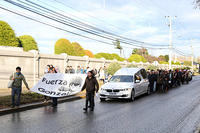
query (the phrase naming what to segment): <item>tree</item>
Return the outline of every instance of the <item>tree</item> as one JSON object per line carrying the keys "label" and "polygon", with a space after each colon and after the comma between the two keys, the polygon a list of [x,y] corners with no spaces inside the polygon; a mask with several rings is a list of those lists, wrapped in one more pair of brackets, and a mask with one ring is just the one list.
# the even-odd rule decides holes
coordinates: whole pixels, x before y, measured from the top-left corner
{"label": "tree", "polygon": [[38,50],[38,48],[37,44],[35,40],[32,36],[28,35],[22,35],[24,36],[20,36],[18,37],[20,45],[22,46],[24,51],[34,50]]}
{"label": "tree", "polygon": [[138,49],[136,48],[134,48],[132,52],[132,54],[138,54]]}
{"label": "tree", "polygon": [[55,44],[54,50],[55,54],[58,54],[65,53],[69,55],[73,55],[74,49],[69,40],[65,39],[59,39]]}
{"label": "tree", "polygon": [[137,49],[139,48],[134,48],[132,52],[132,54],[137,54],[143,56],[148,55],[148,50],[145,48]]}
{"label": "tree", "polygon": [[94,58],[94,54],[89,50],[85,50],[85,55],[89,56],[90,58]]}
{"label": "tree", "polygon": [[154,56],[148,55],[144,55],[144,57],[148,62],[153,63],[154,61],[158,61],[158,58]]}
{"label": "tree", "polygon": [[114,62],[110,64],[107,69],[108,74],[112,75],[118,70],[122,67],[121,66],[119,63],[115,62]]}
{"label": "tree", "polygon": [[76,42],[72,42],[73,52],[73,54],[71,55],[76,56],[84,56],[85,54],[85,53],[84,49],[80,46],[81,45]]}
{"label": "tree", "polygon": [[181,63],[179,62],[175,62],[173,60],[171,64],[174,65],[181,65]]}
{"label": "tree", "polygon": [[159,61],[161,61],[168,62],[169,60],[169,55],[161,55],[158,57]]}
{"label": "tree", "polygon": [[120,50],[120,55],[122,58],[122,49],[123,49],[121,45],[120,46],[120,41],[118,39],[114,42],[113,43],[115,46],[115,48]]}
{"label": "tree", "polygon": [[138,66],[134,64],[130,64],[126,66],[129,68],[134,68]]}
{"label": "tree", "polygon": [[5,21],[0,21],[0,46],[9,46],[18,47],[19,45],[18,39],[17,38],[13,30],[8,23],[4,22]]}
{"label": "tree", "polygon": [[132,54],[128,59],[129,62],[135,61],[136,62],[147,62],[147,61],[143,56],[136,54]]}
{"label": "tree", "polygon": [[111,58],[115,59],[119,61],[124,61],[125,59],[121,57],[117,54],[114,53],[110,55],[113,57]]}
{"label": "tree", "polygon": [[192,62],[190,61],[184,61],[184,65],[187,66],[191,66],[192,64]]}
{"label": "tree", "polygon": [[69,55],[76,56],[83,56],[85,55],[85,51],[84,50],[79,43],[75,42],[71,43],[69,40],[62,38],[60,39],[56,42],[54,50],[56,55],[57,54],[65,53]]}
{"label": "tree", "polygon": [[164,61],[159,61],[159,64],[170,64],[168,62]]}
{"label": "tree", "polygon": [[166,62],[170,61],[169,60],[169,55],[165,55],[164,57]]}
{"label": "tree", "polygon": [[111,57],[109,53],[97,53],[96,55],[95,53],[95,58],[104,58],[108,60],[113,60],[113,59],[112,55]]}
{"label": "tree", "polygon": [[146,69],[152,70],[156,70],[160,67],[153,65],[148,65]]}
{"label": "tree", "polygon": [[95,58],[104,58],[108,60],[111,60],[115,59],[119,61],[124,61],[125,59],[116,54],[102,53],[97,53],[96,55],[95,53]]}

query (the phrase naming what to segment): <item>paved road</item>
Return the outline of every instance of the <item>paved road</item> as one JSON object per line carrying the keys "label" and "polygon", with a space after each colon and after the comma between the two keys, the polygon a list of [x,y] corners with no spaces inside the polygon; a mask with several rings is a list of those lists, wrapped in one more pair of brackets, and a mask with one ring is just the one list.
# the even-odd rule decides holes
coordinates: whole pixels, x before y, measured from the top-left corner
{"label": "paved road", "polygon": [[196,77],[189,85],[184,85],[178,88],[172,89],[166,94],[155,94],[148,96],[142,96],[138,98],[133,102],[121,101],[109,101],[101,103],[96,98],[96,107],[94,112],[83,113],[82,109],[84,103],[84,99],[76,101],[59,104],[58,108],[54,109],[50,107],[44,107],[32,110],[7,115],[3,116],[0,116],[0,133],[188,133],[192,133],[196,125],[200,123],[200,77]]}

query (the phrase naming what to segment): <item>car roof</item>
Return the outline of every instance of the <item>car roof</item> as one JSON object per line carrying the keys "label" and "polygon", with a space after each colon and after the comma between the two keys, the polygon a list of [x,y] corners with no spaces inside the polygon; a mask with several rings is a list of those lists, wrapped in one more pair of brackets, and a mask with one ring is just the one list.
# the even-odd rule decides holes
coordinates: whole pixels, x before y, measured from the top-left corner
{"label": "car roof", "polygon": [[144,68],[122,68],[118,70],[114,75],[133,75],[142,69]]}

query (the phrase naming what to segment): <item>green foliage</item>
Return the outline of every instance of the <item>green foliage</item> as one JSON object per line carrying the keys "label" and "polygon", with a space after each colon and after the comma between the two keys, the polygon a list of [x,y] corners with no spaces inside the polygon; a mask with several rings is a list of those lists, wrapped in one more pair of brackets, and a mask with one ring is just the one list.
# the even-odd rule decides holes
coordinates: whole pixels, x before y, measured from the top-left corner
{"label": "green foliage", "polygon": [[132,54],[128,59],[129,62],[135,61],[136,62],[147,62],[147,61],[143,56],[136,54]]}
{"label": "green foliage", "polygon": [[191,66],[192,64],[192,62],[190,61],[184,61],[184,65],[187,66]]}
{"label": "green foliage", "polygon": [[109,55],[112,55],[108,53],[97,53],[96,55],[95,53],[95,58],[104,58],[108,60],[113,60],[113,57]]}
{"label": "green foliage", "polygon": [[114,42],[112,43],[115,44],[116,48],[117,49],[122,50],[123,49],[120,44],[120,41],[118,39]]}
{"label": "green foliage", "polygon": [[126,66],[129,68],[136,68],[138,66],[134,64],[130,64]]}
{"label": "green foliage", "polygon": [[110,55],[114,58],[112,59],[115,59],[119,61],[124,61],[125,59],[121,57],[117,54],[114,53]]}
{"label": "green foliage", "polygon": [[34,50],[38,50],[38,47],[36,42],[32,36],[26,35],[22,35],[24,36],[19,36],[18,38],[21,46],[22,46],[24,51]]}
{"label": "green foliage", "polygon": [[156,70],[160,67],[153,65],[148,65],[146,69],[152,70]]}
{"label": "green foliage", "polygon": [[[29,103],[40,102],[44,100],[44,96],[36,93],[29,92],[27,93],[22,93],[21,96],[21,104],[27,104]],[[11,103],[11,97],[10,95],[8,96],[4,96],[0,97],[0,109],[5,108],[6,108],[10,107]]]}
{"label": "green foliage", "polygon": [[[179,62],[173,62],[172,60],[171,64],[174,65],[181,65],[181,63]],[[169,62],[163,61],[159,61],[160,64],[169,64]]]}
{"label": "green foliage", "polygon": [[122,54],[122,49],[123,49],[121,45],[120,46],[120,41],[118,39],[114,42],[112,43],[114,44],[116,49],[119,49],[120,53],[120,57]]}
{"label": "green foliage", "polygon": [[134,48],[132,52],[132,54],[137,54],[142,56],[147,55],[148,55],[148,50],[144,48],[138,49],[139,48]]}
{"label": "green foliage", "polygon": [[85,54],[85,53],[84,49],[80,46],[81,45],[76,42],[74,42],[72,43],[73,49],[73,54],[71,55],[78,56],[84,56]]}
{"label": "green foliage", "polygon": [[112,75],[118,70],[121,68],[120,64],[116,62],[114,62],[110,64],[107,69],[107,73],[111,75]]}
{"label": "green foliage", "polygon": [[138,48],[134,48],[132,52],[132,54],[137,54],[138,52]]}
{"label": "green foliage", "polygon": [[173,62],[172,60],[172,65],[181,65],[181,63],[179,62]]}
{"label": "green foliage", "polygon": [[170,64],[168,62],[164,61],[160,61],[159,64]]}
{"label": "green foliage", "polygon": [[70,42],[68,41],[70,40],[64,39],[59,39],[56,43],[54,49],[55,54],[68,53],[66,54],[71,55],[72,53],[73,48]]}
{"label": "green foliage", "polygon": [[189,67],[184,67],[183,69],[188,70],[192,69]]}
{"label": "green foliage", "polygon": [[168,62],[169,60],[169,55],[161,55],[158,57],[160,61]]}
{"label": "green foliage", "polygon": [[19,43],[15,34],[13,30],[8,23],[4,22],[5,21],[0,21],[0,46],[9,46],[18,47],[19,45]]}
{"label": "green foliage", "polygon": [[169,60],[169,55],[165,55],[164,57],[166,62],[170,61]]}
{"label": "green foliage", "polygon": [[114,60],[115,59],[119,61],[124,61],[125,59],[114,53],[113,54],[105,53],[97,53],[96,55],[95,53],[95,58],[104,58],[108,60]]}
{"label": "green foliage", "polygon": [[54,50],[55,54],[57,54],[66,53],[67,55],[78,56],[83,56],[85,55],[85,51],[84,50],[79,43],[75,42],[72,43],[68,40],[63,38],[61,39],[60,39],[56,42]]}

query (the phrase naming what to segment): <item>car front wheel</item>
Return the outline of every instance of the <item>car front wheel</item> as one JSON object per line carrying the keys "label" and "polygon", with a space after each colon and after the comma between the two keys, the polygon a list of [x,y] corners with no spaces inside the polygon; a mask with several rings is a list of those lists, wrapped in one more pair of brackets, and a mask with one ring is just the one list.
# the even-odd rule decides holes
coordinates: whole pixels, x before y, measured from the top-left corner
{"label": "car front wheel", "polygon": [[150,95],[151,94],[150,87],[148,85],[147,91],[147,95]]}
{"label": "car front wheel", "polygon": [[131,93],[130,102],[131,100],[131,102],[135,100],[135,93],[134,88]]}
{"label": "car front wheel", "polygon": [[101,103],[102,102],[106,101],[106,98],[100,98]]}

